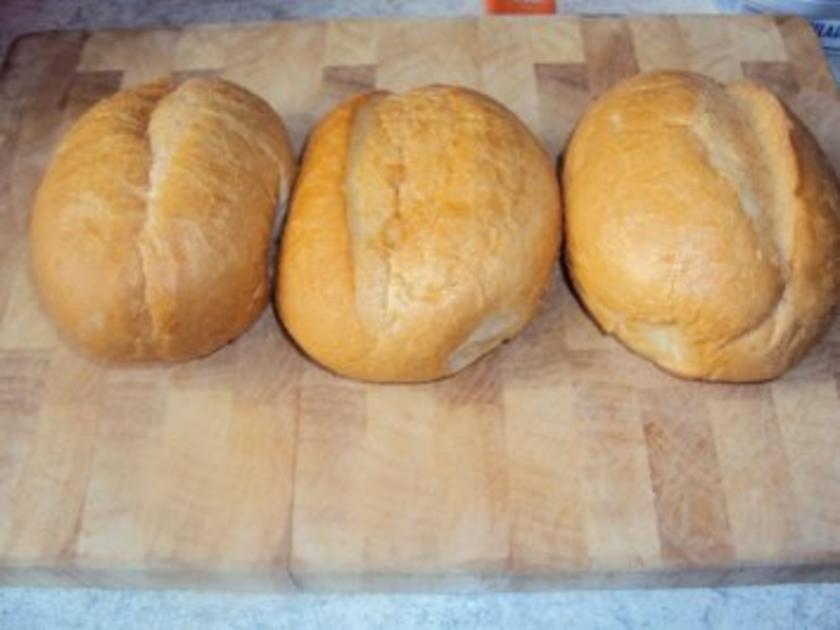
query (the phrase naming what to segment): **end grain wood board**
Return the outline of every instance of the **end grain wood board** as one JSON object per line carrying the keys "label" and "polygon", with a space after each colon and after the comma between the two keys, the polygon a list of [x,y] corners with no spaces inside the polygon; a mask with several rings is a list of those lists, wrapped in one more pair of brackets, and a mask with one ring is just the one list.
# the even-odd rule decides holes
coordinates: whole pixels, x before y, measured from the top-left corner
{"label": "end grain wood board", "polygon": [[774,383],[742,386],[684,382],[668,376],[599,334],[558,277],[539,316],[523,335],[451,380],[421,386],[374,386],[337,378],[302,357],[283,336],[270,309],[242,338],[207,359],[181,364],[106,369],[93,365],[61,343],[40,309],[30,274],[25,236],[30,203],[52,148],[63,131],[91,104],[121,87],[163,75],[219,74],[262,95],[285,117],[298,152],[313,121],[349,95],[376,87],[397,90],[434,81],[461,84],[487,92],[517,112],[558,155],[585,104],[615,82],[638,71],[669,67],[705,72],[724,81],[748,77],[775,89],[808,123],[837,167],[840,163],[840,110],[832,77],[808,25],[795,19],[760,17],[657,17],[640,19],[490,18],[420,21],[297,22],[175,30],[36,35],[19,40],[2,77],[0,221],[0,583],[209,586],[229,588],[458,589],[687,584],[832,579],[840,577],[840,323],[798,368]]}

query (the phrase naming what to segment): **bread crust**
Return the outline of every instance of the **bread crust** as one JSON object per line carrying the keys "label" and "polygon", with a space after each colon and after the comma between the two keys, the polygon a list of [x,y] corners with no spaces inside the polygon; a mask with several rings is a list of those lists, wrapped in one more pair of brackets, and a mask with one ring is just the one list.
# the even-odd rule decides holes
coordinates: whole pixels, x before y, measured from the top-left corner
{"label": "bread crust", "polygon": [[287,329],[311,357],[340,374],[373,381],[425,381],[453,374],[519,332],[535,313],[557,262],[560,233],[560,196],[552,162],[527,128],[510,112],[486,96],[453,86],[428,86],[400,94],[375,92],[356,97],[331,113],[313,130],[283,236],[278,265],[277,308]]}
{"label": "bread crust", "polygon": [[31,216],[30,241],[33,263],[43,303],[62,333],[97,358],[120,361],[181,360],[208,354],[238,336],[259,316],[267,302],[269,283],[266,262],[278,199],[286,197],[294,172],[294,162],[282,121],[268,104],[246,90],[220,79],[191,79],[179,85],[165,79],[128,89],[98,103],[75,123],[59,144],[39,189]]}
{"label": "bread crust", "polygon": [[829,325],[840,294],[840,196],[835,175],[811,134],[775,96],[762,87],[746,82],[723,85],[699,74],[665,71],[636,76],[610,91],[589,107],[574,133],[565,158],[563,176],[566,213],[565,256],[572,280],[584,304],[602,328],[641,355],[678,376],[725,381],[761,381],[779,376],[803,356]]}

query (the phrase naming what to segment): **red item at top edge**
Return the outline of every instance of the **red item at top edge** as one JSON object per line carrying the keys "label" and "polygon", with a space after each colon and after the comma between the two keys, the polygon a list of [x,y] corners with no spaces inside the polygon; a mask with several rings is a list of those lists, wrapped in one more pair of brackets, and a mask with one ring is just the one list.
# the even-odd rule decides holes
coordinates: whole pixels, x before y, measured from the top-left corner
{"label": "red item at top edge", "polygon": [[555,0],[485,0],[485,5],[488,13],[503,14],[551,14],[555,13]]}

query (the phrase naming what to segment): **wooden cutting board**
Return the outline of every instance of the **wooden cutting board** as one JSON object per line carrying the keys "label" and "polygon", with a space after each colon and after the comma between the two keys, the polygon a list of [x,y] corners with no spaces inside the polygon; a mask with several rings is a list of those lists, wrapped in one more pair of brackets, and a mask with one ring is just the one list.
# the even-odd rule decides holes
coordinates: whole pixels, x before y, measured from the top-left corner
{"label": "wooden cutting board", "polygon": [[838,168],[840,164],[840,108],[832,78],[810,29],[802,20],[761,17],[659,17],[638,19],[502,18],[407,21],[302,22],[153,31],[34,35],[18,41],[2,77],[0,179],[0,583],[211,586],[230,588],[528,588],[564,585],[661,585],[840,578],[840,322],[799,367],[774,383],[738,386],[686,382],[671,378],[598,333],[559,277],[540,315],[523,335],[449,381],[413,386],[370,386],[333,376],[302,357],[282,334],[270,309],[241,339],[206,359],[185,364],[103,369],[62,345],[40,310],[30,277],[26,239],[27,212],[51,149],[62,132],[91,104],[121,87],[165,74],[220,74],[261,94],[286,118],[298,151],[314,120],[353,93],[377,87],[397,90],[432,82],[458,83],[485,91],[518,112],[556,156],[588,100],[628,75],[653,68],[690,68],[727,81],[747,77],[773,88],[806,120]]}

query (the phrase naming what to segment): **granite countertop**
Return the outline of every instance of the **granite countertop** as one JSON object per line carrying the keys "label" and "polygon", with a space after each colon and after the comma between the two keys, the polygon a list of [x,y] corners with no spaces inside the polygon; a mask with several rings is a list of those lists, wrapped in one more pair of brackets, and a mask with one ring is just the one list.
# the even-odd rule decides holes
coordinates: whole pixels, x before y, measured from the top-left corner
{"label": "granite countertop", "polygon": [[619,591],[566,591],[547,593],[452,595],[387,594],[351,595],[291,595],[182,592],[174,591],[108,591],[96,589],[0,589],[0,628],[14,630],[97,628],[112,630],[136,629],[240,629],[285,628],[296,630],[323,628],[360,629],[380,627],[404,630],[425,629],[557,628],[632,629],[642,628],[691,630],[708,628],[741,630],[750,629],[775,630],[807,628],[840,629],[840,585],[785,585],[768,587]]}
{"label": "granite countertop", "polygon": [[[840,584],[790,584],[773,586],[620,591],[572,591],[459,595],[403,594],[342,595],[209,593],[205,592],[76,589],[0,588],[0,629],[127,628],[357,628],[513,628],[542,627],[627,628],[785,628],[840,629]],[[43,0],[8,0],[0,6],[0,57],[18,34],[47,30],[177,25],[200,22],[249,21],[357,15],[434,15],[477,14],[483,11],[483,0],[365,0],[358,2],[330,2],[326,0],[243,0],[235,3],[218,0],[182,0],[174,4],[165,0]],[[731,0],[559,0],[563,12],[615,13],[636,12],[710,12],[738,5]]]}

